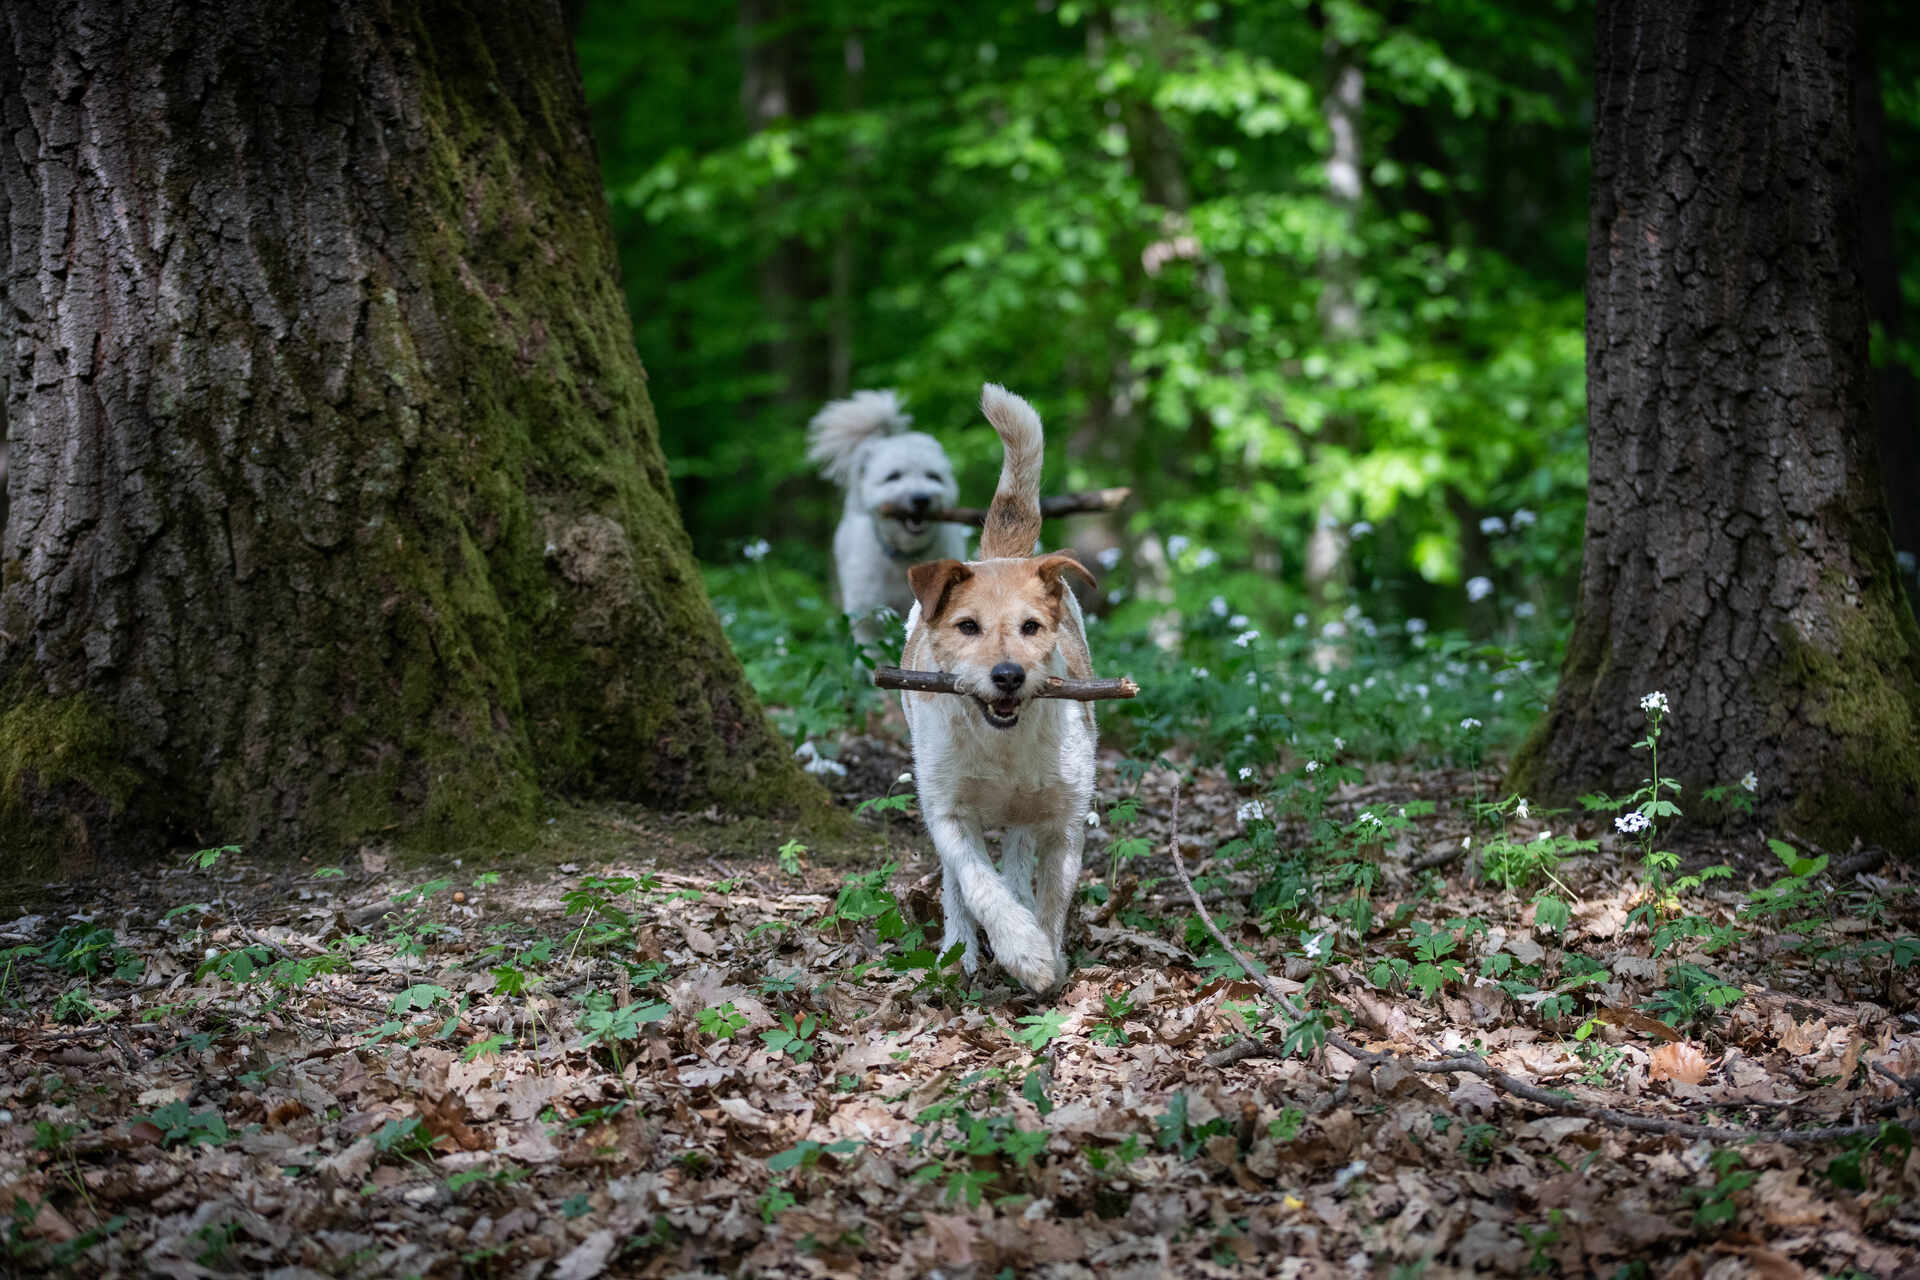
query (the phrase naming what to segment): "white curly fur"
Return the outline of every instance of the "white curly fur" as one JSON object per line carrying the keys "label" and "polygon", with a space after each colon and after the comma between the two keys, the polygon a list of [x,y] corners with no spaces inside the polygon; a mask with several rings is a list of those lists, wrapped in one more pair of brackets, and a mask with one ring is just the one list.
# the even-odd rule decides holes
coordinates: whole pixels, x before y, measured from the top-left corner
{"label": "white curly fur", "polygon": [[912,420],[892,390],[866,390],[824,405],[808,425],[808,459],[847,491],[843,515],[834,537],[835,563],[843,610],[854,620],[855,633],[864,644],[878,641],[888,633],[885,623],[873,615],[883,606],[902,618],[914,602],[905,572],[911,564],[926,560],[961,557],[965,551],[967,533],[964,526],[880,517],[876,510],[887,504],[910,506],[918,502],[930,510],[951,507],[958,496],[952,466],[939,443],[930,436],[909,430]]}

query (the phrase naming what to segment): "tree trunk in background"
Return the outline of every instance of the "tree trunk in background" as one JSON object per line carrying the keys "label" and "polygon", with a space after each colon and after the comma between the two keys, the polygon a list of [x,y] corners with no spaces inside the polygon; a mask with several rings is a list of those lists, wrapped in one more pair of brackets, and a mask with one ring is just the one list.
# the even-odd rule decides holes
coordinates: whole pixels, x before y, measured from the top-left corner
{"label": "tree trunk in background", "polygon": [[[1330,85],[1321,105],[1330,138],[1326,175],[1329,199],[1338,213],[1338,229],[1343,242],[1355,233],[1363,194],[1361,129],[1364,101],[1364,75],[1350,48],[1330,36],[1324,45]],[[1347,526],[1328,501],[1317,508],[1305,551],[1305,585],[1317,612],[1316,623],[1323,623],[1337,613],[1351,593],[1351,542]],[[1361,334],[1360,311],[1354,287],[1350,244],[1343,243],[1323,254],[1319,316],[1331,348],[1353,343]],[[1313,661],[1323,672],[1343,658],[1344,648],[1317,643]],[[1323,429],[1342,445],[1356,428],[1350,420],[1330,421]]]}
{"label": "tree trunk in background", "polygon": [[0,165],[0,208],[12,240],[6,288],[15,506],[6,531],[0,641],[0,847],[16,865],[99,852],[152,854],[174,839],[329,852],[361,837],[429,848],[509,845],[530,835],[542,789],[682,806],[713,803],[759,811],[815,805],[819,795],[777,742],[719,631],[674,507],[622,301],[577,71],[556,3],[471,9],[430,3],[307,6],[82,2],[9,6],[0,43],[0,106],[9,143]]}
{"label": "tree trunk in background", "polygon": [[1894,231],[1891,161],[1888,153],[1880,78],[1867,40],[1857,42],[1852,105],[1859,152],[1862,274],[1871,320],[1878,325],[1885,339],[1886,355],[1873,370],[1873,399],[1882,487],[1888,502],[1892,536],[1896,549],[1920,555],[1920,394],[1912,370],[1898,358],[1895,348],[1904,333],[1899,254]]}
{"label": "tree trunk in background", "polygon": [[1627,749],[1643,730],[1640,695],[1662,689],[1673,703],[1660,764],[1686,784],[1682,806],[1698,810],[1697,788],[1756,772],[1768,822],[1840,848],[1853,836],[1920,853],[1920,632],[1899,594],[1876,471],[1851,117],[1853,6],[1610,0],[1599,6],[1588,299],[1590,494],[1584,561],[1573,635],[1554,704],[1515,764],[1510,783],[1524,793],[1562,797],[1594,786],[1627,789],[1646,774],[1647,756]]}

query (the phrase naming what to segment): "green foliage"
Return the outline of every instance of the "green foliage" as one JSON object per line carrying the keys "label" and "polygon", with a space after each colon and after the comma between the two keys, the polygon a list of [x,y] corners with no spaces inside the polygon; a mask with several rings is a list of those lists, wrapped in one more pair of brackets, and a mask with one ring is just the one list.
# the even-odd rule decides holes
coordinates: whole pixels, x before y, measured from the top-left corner
{"label": "green foliage", "polygon": [[191,1144],[223,1145],[228,1141],[229,1133],[223,1117],[217,1110],[190,1112],[188,1105],[183,1099],[162,1106],[143,1119],[162,1132],[161,1145],[169,1148],[182,1143]]}
{"label": "green foliage", "polygon": [[[963,495],[989,493],[999,449],[971,411],[982,376],[1042,389],[1049,421],[1095,428],[1054,482],[1134,484],[1134,532],[1183,530],[1234,568],[1239,608],[1264,625],[1299,607],[1299,586],[1269,565],[1298,566],[1319,515],[1334,518],[1353,545],[1351,582],[1387,586],[1410,612],[1466,617],[1460,582],[1484,575],[1502,612],[1552,606],[1536,584],[1566,580],[1581,527],[1586,18],[1575,9],[1460,0],[1397,8],[1348,0],[1203,12],[1184,7],[993,4],[969,9],[963,38],[938,6],[815,7],[743,33],[733,12],[672,0],[637,27],[617,7],[587,8],[578,43],[640,348],[652,373],[664,445],[699,552],[725,561],[750,538],[795,532],[815,546],[837,514],[838,496],[805,474],[801,428],[841,360],[855,385],[897,385],[961,464]],[[1349,63],[1365,77],[1359,199],[1332,188],[1324,84]],[[740,110],[743,79],[758,59],[790,68],[789,115],[753,121]],[[761,670],[756,687],[787,686],[794,733],[808,715],[802,673]],[[776,551],[751,595],[784,591]],[[734,638],[751,664],[773,651]]]}

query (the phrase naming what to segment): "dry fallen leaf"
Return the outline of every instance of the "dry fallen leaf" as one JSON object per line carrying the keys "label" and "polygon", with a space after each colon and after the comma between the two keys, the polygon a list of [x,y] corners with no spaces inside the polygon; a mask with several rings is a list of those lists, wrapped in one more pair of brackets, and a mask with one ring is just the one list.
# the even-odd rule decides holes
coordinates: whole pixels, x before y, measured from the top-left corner
{"label": "dry fallen leaf", "polygon": [[1690,1043],[1680,1041],[1662,1045],[1651,1051],[1649,1062],[1649,1077],[1656,1080],[1665,1079],[1689,1085],[1698,1085],[1711,1070],[1711,1064],[1702,1052]]}

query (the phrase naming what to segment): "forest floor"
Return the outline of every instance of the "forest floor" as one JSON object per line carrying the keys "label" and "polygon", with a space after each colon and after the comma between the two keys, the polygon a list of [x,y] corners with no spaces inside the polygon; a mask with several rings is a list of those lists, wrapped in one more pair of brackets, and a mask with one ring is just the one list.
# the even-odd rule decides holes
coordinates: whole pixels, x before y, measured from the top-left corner
{"label": "forest floor", "polygon": [[[925,950],[939,896],[932,857],[911,812],[868,811],[854,848],[823,862],[759,826],[602,808],[563,813],[534,852],[409,864],[370,848],[342,868],[268,866],[237,853],[47,889],[0,929],[0,1182],[12,1217],[0,1271],[183,1276],[799,1276],[1920,1275],[1920,1160],[1907,1140],[1916,1099],[1885,1072],[1920,1084],[1919,967],[1900,941],[1920,932],[1912,869],[1889,865],[1817,883],[1817,929],[1750,928],[1710,955],[1702,950],[1781,869],[1758,837],[1682,850],[1687,868],[1725,861],[1734,874],[1686,890],[1695,935],[1659,954],[1631,915],[1642,882],[1611,836],[1553,869],[1571,907],[1563,929],[1541,928],[1532,902],[1472,879],[1460,859],[1417,874],[1467,835],[1468,774],[1380,767],[1329,797],[1337,813],[1429,800],[1436,806],[1379,849],[1371,919],[1359,936],[1306,909],[1307,955],[1253,927],[1250,876],[1216,851],[1242,835],[1243,802],[1225,775],[1200,770],[1180,794],[1180,847],[1227,934],[1361,1045],[1426,1059],[1472,1050],[1516,1078],[1638,1116],[1759,1130],[1866,1124],[1872,1136],[1813,1144],[1637,1132],[1516,1099],[1477,1077],[1365,1068],[1331,1045],[1305,1057],[1233,1057],[1249,1025],[1267,1042],[1291,1025],[1204,932],[1168,862],[1175,775],[1145,773],[1131,826],[1091,832],[1087,881],[1104,882],[1116,839],[1142,840],[1119,873],[1120,901],[1084,907],[1069,984],[1048,1000],[1015,993],[991,967],[967,982]],[[854,797],[886,794],[906,759],[873,743],[846,753]],[[1121,793],[1117,756],[1103,764],[1103,794]]]}

